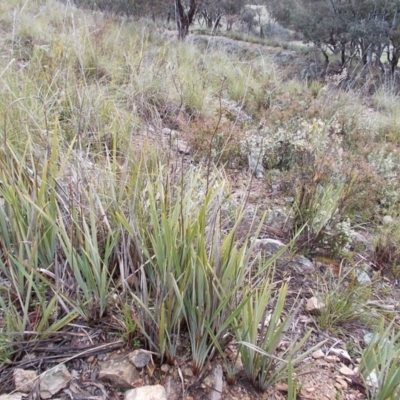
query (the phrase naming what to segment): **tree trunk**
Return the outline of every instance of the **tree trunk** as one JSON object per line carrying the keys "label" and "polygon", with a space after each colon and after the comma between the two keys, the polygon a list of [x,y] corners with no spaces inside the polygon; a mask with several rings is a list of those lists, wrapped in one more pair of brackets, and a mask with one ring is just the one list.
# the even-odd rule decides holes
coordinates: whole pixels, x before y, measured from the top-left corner
{"label": "tree trunk", "polygon": [[216,31],[219,27],[222,16],[222,14],[220,14],[216,19],[216,20],[213,27],[213,31]]}
{"label": "tree trunk", "polygon": [[341,66],[344,66],[346,62],[346,49],[345,44],[342,43],[341,54]]}
{"label": "tree trunk", "polygon": [[399,53],[398,49],[394,48],[392,53],[391,62],[391,76],[393,77],[395,73],[399,61],[400,55],[400,51]]}
{"label": "tree trunk", "polygon": [[189,31],[189,27],[193,21],[194,16],[196,9],[196,0],[190,0],[190,7],[188,13],[186,13],[182,5],[181,0],[175,0],[175,11],[177,24],[178,34],[179,39],[182,40],[188,35]]}

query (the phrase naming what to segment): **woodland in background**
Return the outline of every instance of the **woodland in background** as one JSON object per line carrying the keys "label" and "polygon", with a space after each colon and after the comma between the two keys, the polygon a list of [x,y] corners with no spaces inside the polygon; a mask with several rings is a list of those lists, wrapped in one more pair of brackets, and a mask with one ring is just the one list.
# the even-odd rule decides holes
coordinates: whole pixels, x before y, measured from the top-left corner
{"label": "woodland in background", "polygon": [[184,39],[189,31],[189,26],[195,21],[201,26],[215,31],[222,26],[220,21],[224,21],[226,30],[230,30],[237,21],[240,27],[251,31],[258,27],[258,33],[262,38],[268,30],[267,23],[261,20],[260,11],[245,7],[250,4],[265,5],[271,17],[282,26],[295,32],[307,43],[313,43],[322,53],[326,64],[337,58],[342,68],[357,63],[363,66],[375,64],[383,73],[387,64],[387,71],[392,77],[396,70],[400,55],[400,25],[399,20],[400,0],[357,0],[353,1],[335,0],[261,0],[257,1],[235,0],[171,0],[167,1],[153,0],[74,0],[75,4],[115,14],[137,17],[149,17],[160,23],[176,21],[180,39]]}

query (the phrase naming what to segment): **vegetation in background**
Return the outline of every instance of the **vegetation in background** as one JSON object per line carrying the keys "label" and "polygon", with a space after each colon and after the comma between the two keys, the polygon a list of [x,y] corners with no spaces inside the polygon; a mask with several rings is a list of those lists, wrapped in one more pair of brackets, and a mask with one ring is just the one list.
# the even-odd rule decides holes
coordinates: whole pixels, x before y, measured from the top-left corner
{"label": "vegetation in background", "polygon": [[385,52],[392,76],[394,75],[399,60],[400,34],[400,23],[398,17],[400,9],[400,2],[396,0],[373,0],[369,1],[363,0],[348,2],[323,0],[318,2],[306,0],[299,1],[289,0],[266,0],[267,7],[273,17],[285,27],[289,27],[303,34],[305,40],[313,43],[321,50],[328,65],[331,53],[339,55],[341,67],[351,64],[355,60],[365,66],[375,62],[382,68],[381,59]]}

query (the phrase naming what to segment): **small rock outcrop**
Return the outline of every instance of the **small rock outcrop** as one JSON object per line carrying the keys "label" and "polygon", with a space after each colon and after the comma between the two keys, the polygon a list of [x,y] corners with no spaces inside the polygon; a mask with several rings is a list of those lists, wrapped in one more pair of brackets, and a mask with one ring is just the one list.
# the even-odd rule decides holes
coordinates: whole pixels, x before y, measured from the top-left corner
{"label": "small rock outcrop", "polygon": [[153,386],[145,386],[129,390],[125,394],[124,399],[127,400],[167,400],[167,395],[166,391],[164,387],[160,385],[155,385]]}

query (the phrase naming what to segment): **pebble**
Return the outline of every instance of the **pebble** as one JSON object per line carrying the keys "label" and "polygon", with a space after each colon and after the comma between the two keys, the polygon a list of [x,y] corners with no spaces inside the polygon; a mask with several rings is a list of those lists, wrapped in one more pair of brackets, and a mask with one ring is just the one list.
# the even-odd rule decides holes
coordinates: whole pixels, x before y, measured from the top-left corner
{"label": "pebble", "polygon": [[288,384],[284,383],[277,383],[275,386],[275,388],[277,391],[288,392]]}
{"label": "pebble", "polygon": [[325,304],[320,301],[315,297],[311,297],[311,298],[307,300],[306,306],[306,310],[309,312],[312,312],[319,311],[325,307]]}
{"label": "pebble", "polygon": [[344,365],[342,365],[342,366],[339,370],[339,371],[342,375],[349,376],[354,376],[354,374],[355,374],[353,370],[348,367]]}
{"label": "pebble", "polygon": [[319,349],[319,350],[316,351],[312,353],[312,357],[315,359],[320,359],[325,357],[325,355],[323,351]]}
{"label": "pebble", "polygon": [[169,365],[165,364],[162,364],[160,368],[162,372],[167,373],[168,373],[170,369]]}
{"label": "pebble", "polygon": [[151,360],[151,353],[145,350],[139,349],[137,349],[130,353],[129,352],[128,358],[129,356],[129,361],[137,368],[142,368],[149,364]]}
{"label": "pebble", "polygon": [[346,360],[351,361],[351,358],[349,354],[346,350],[342,349],[331,349],[329,353],[338,357]]}
{"label": "pebble", "polygon": [[184,368],[182,372],[184,373],[182,374],[188,377],[193,377],[193,373],[192,369],[187,367],[188,368]]}
{"label": "pebble", "polygon": [[347,389],[348,387],[348,385],[346,381],[342,379],[337,377],[336,379],[337,383],[341,386],[342,389]]}

